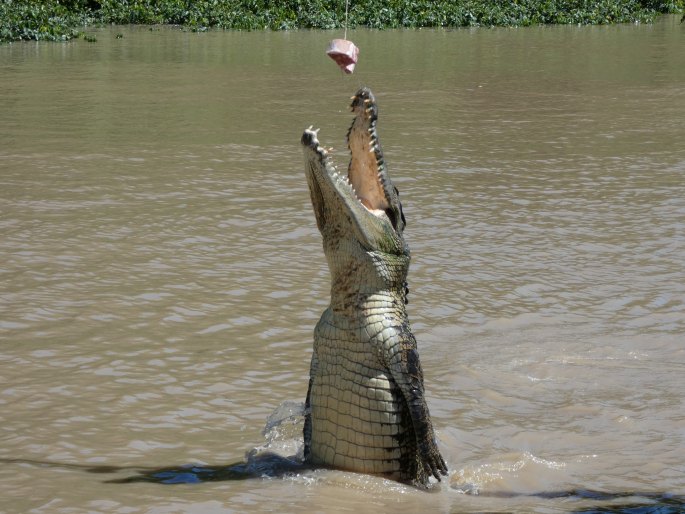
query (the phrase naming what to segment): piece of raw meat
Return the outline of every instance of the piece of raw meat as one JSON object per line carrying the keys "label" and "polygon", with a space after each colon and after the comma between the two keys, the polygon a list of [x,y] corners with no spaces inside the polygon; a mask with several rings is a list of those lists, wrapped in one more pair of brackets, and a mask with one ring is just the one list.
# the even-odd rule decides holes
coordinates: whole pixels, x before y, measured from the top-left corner
{"label": "piece of raw meat", "polygon": [[359,49],[350,41],[343,39],[333,39],[330,43],[326,52],[328,56],[332,58],[336,62],[343,72],[347,74],[352,74],[358,59]]}

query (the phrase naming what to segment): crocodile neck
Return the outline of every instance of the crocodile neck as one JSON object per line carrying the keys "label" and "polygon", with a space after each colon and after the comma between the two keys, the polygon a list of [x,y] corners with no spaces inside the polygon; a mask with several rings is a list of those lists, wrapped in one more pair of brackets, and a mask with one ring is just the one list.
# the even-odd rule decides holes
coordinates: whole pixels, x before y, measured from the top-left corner
{"label": "crocodile neck", "polygon": [[392,255],[377,251],[365,251],[360,248],[347,258],[341,256],[340,252],[335,253],[333,258],[328,259],[331,278],[330,307],[333,313],[351,320],[362,321],[364,318],[382,313],[392,314],[396,318],[406,318],[406,279],[410,258],[408,254]]}

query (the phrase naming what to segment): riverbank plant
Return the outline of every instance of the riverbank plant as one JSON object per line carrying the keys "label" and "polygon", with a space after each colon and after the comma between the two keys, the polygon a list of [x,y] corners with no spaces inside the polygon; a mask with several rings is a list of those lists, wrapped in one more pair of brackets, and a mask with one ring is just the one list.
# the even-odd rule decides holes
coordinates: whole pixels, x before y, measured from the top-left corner
{"label": "riverbank plant", "polygon": [[86,9],[73,9],[56,1],[22,1],[0,0],[0,41],[27,40],[38,40],[61,41],[70,39],[78,36],[82,27],[93,22]]}
{"label": "riverbank plant", "polygon": [[[173,24],[197,31],[212,28],[246,30],[283,30],[303,28],[328,29],[341,29],[345,19],[345,0],[47,0],[0,0],[0,41],[27,40],[67,40],[81,35],[84,27],[99,24]],[[466,0],[350,0],[347,18],[349,27],[399,28],[485,26],[524,26],[540,24],[597,24],[651,22],[658,13],[683,12],[685,0]]]}

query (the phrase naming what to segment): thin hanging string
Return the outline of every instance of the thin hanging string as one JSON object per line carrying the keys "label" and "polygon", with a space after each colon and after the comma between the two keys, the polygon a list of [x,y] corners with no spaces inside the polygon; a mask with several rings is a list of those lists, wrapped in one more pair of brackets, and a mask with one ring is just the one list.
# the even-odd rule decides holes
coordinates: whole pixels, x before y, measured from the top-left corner
{"label": "thin hanging string", "polygon": [[346,0],[345,19],[344,37],[343,39],[347,40],[347,36],[348,16],[348,12],[349,0]]}

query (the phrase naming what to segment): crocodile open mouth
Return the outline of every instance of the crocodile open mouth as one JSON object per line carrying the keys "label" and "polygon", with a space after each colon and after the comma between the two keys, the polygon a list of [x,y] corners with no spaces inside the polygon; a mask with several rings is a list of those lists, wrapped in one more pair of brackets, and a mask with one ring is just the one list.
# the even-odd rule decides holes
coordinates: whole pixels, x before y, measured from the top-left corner
{"label": "crocodile open mouth", "polygon": [[388,176],[376,128],[378,116],[378,109],[374,96],[368,88],[361,88],[352,99],[351,109],[355,115],[347,135],[348,148],[351,155],[347,174],[338,172],[331,161],[329,153],[318,141],[318,130],[310,126],[302,135],[302,144],[312,153],[306,153],[306,168],[314,208],[320,228],[326,223],[324,208],[326,191],[334,190],[343,202],[353,201],[366,212],[384,221],[389,221],[396,234],[401,234],[406,226],[398,191]]}
{"label": "crocodile open mouth", "polygon": [[329,151],[321,145],[318,139],[319,130],[310,126],[305,132],[302,139],[303,144],[313,149],[321,162],[326,164],[325,168],[339,191],[341,187],[348,190],[347,194],[355,198],[368,212],[378,217],[383,216],[390,205],[383,191],[381,173],[378,167],[378,161],[369,149],[376,149],[375,145],[369,146],[370,137],[364,138],[363,132],[350,129],[350,150],[352,154],[347,176],[338,172],[331,160]]}

